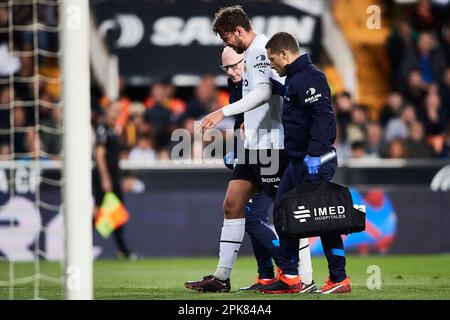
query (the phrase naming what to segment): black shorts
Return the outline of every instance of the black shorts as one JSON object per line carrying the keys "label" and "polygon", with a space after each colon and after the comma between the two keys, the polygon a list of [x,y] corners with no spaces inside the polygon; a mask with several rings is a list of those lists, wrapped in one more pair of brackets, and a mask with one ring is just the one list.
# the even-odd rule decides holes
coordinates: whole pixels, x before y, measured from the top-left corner
{"label": "black shorts", "polygon": [[[95,206],[100,206],[103,200],[105,193],[102,188],[100,175],[97,169],[92,170],[92,189],[94,197],[94,202]],[[111,176],[113,187],[113,192],[119,199],[119,200],[123,202],[123,193],[121,189],[120,180],[119,176],[114,175],[112,176]]]}
{"label": "black shorts", "polygon": [[274,198],[277,192],[280,181],[289,162],[284,150],[257,150],[245,149],[245,159],[238,159],[238,163],[234,168],[231,180],[247,180],[257,185],[259,191],[262,191],[272,198]]}

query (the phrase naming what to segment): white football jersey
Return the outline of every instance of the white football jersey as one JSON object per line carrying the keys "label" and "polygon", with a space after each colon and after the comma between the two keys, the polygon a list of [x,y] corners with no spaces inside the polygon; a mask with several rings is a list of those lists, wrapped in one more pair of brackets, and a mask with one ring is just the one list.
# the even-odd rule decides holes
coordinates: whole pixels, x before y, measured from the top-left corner
{"label": "white football jersey", "polygon": [[[282,109],[282,96],[272,95],[269,102],[244,113],[244,120],[245,136],[244,147],[248,149],[284,149],[284,139],[283,128],[281,119]],[[260,34],[255,37],[245,53],[244,57],[242,93],[244,97],[256,87],[260,83],[270,83],[270,77],[284,84],[284,81],[279,76],[277,72],[270,68],[270,61],[267,56],[265,46],[268,41],[266,36]]]}

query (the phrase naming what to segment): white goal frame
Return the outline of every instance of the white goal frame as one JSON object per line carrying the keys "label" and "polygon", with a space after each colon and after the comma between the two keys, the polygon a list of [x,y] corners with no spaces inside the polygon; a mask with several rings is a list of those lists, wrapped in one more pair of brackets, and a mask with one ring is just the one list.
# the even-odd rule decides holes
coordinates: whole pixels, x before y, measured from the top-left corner
{"label": "white goal frame", "polygon": [[82,299],[87,300],[93,299],[92,211],[93,213],[91,177],[92,161],[91,157],[92,137],[90,118],[90,76],[89,53],[89,0],[63,0],[61,4],[61,26],[63,98],[64,112],[63,116],[64,132],[63,136],[64,154],[63,168],[64,184],[63,197],[66,233],[66,259],[64,268],[65,280],[65,299],[74,300]]}

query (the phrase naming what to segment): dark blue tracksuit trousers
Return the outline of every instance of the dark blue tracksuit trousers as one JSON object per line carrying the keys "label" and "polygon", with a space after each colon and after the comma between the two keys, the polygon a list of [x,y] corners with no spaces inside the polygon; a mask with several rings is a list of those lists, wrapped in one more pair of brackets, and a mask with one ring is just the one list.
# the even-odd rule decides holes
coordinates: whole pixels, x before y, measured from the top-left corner
{"label": "dark blue tracksuit trousers", "polygon": [[279,262],[279,241],[277,236],[273,230],[268,226],[268,216],[270,208],[272,205],[272,198],[261,191],[254,195],[249,203],[245,206],[246,218],[246,231],[250,237],[255,257],[257,261],[259,278],[264,279],[270,279],[275,277],[274,273],[272,259],[278,264]]}
{"label": "dark blue tracksuit trousers", "polygon": [[[321,239],[324,251],[328,262],[328,266],[330,277],[333,282],[340,282],[346,278],[346,273],[345,268],[346,262],[343,247],[343,242],[340,234],[322,236]],[[301,160],[296,160],[290,162],[282,178],[274,203],[274,216],[276,214],[281,205],[281,200],[283,195],[292,189],[303,181],[307,172]],[[298,275],[298,239],[287,238],[280,235],[280,266],[285,274]],[[307,181],[311,183],[318,183],[322,181],[331,181],[337,166],[337,161],[332,161],[321,166],[318,174],[308,176]]]}

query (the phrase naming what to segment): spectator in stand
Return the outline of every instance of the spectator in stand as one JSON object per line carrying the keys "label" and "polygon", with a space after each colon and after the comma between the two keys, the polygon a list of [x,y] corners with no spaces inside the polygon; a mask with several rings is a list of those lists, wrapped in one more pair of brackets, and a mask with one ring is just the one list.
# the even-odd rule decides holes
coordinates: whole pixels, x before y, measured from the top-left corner
{"label": "spectator in stand", "polygon": [[17,160],[27,161],[32,160],[48,160],[45,148],[37,132],[32,130],[26,132],[24,142],[25,152],[16,156]]}
{"label": "spectator in stand", "polygon": [[[18,81],[14,83],[15,93],[14,99],[23,101],[32,102],[37,98],[41,98],[47,93],[43,90],[44,82],[39,80],[37,76],[33,81],[32,77],[34,73],[34,61],[32,56],[20,56],[21,66],[17,74],[18,77],[28,78],[31,81]],[[34,108],[26,108],[27,120],[30,124],[34,124],[35,119],[34,112]]]}
{"label": "spectator in stand", "polygon": [[427,93],[428,86],[423,80],[420,70],[411,70],[408,75],[408,81],[403,93],[404,99],[408,102],[413,104],[415,108],[417,108],[422,105],[424,99]]}
{"label": "spectator in stand", "polygon": [[366,128],[365,128],[367,121],[367,117],[365,109],[362,106],[354,105],[351,110],[351,122],[347,124],[346,135],[347,141],[351,144],[356,141],[364,141],[366,137]]}
{"label": "spectator in stand", "polygon": [[136,161],[153,161],[157,159],[157,152],[156,152],[154,147],[155,143],[154,139],[147,135],[139,135],[138,139],[137,140],[137,145],[131,151],[129,155],[129,160]]}
{"label": "spectator in stand", "polygon": [[351,112],[353,104],[351,96],[349,92],[345,91],[339,94],[338,94],[333,97],[333,104],[337,122],[338,127],[339,127],[342,134],[339,140],[343,142],[347,140],[347,126],[351,121]]}
{"label": "spectator in stand", "polygon": [[217,88],[215,84],[215,80],[214,76],[210,74],[205,74],[202,78],[200,82],[195,89],[194,96],[192,100],[188,102],[186,112],[183,119],[191,119],[198,120],[204,115],[208,113],[213,110],[217,109]]}
{"label": "spectator in stand", "polygon": [[151,126],[151,131],[155,136],[157,144],[157,148],[162,148],[168,145],[170,138],[171,114],[167,104],[167,98],[168,100],[166,85],[162,82],[155,82],[150,89],[150,95],[144,103],[146,107],[146,110],[144,114],[144,119]]}
{"label": "spectator in stand", "polygon": [[[27,82],[15,82],[14,86],[16,93],[15,99],[30,102],[34,101],[37,94],[41,95],[43,91],[43,83],[37,76],[34,80]],[[22,63],[20,68],[17,74],[18,77],[32,77],[33,71],[29,69],[34,65],[29,60],[21,58]],[[29,108],[31,112],[33,112],[33,108]]]}
{"label": "spectator in stand", "polygon": [[450,120],[450,66],[448,67],[447,67],[444,73],[443,81],[441,83],[439,87],[439,94],[442,100],[442,107],[447,115],[447,120]]}
{"label": "spectator in stand", "polygon": [[[171,113],[171,121],[169,131],[169,138],[173,131],[179,127],[185,113],[187,109],[187,106],[185,101],[175,96],[176,91],[176,87],[171,81],[167,81],[165,84],[167,99],[167,105]],[[158,155],[160,159],[169,160],[170,156],[171,142],[170,142],[163,147],[159,149],[159,155]]]}
{"label": "spectator in stand", "polygon": [[405,139],[409,136],[409,132],[408,127],[412,122],[417,120],[417,116],[415,110],[415,108],[411,105],[406,105],[402,110],[400,117],[393,118],[389,121],[386,127],[384,139],[388,144],[391,140],[400,138],[401,139]]}
{"label": "spectator in stand", "polygon": [[[7,7],[3,6],[0,6],[0,28],[7,28],[9,24],[9,15]],[[8,32],[0,32],[0,45],[4,43],[8,43],[9,39],[9,36]]]}
{"label": "spectator in stand", "polygon": [[413,30],[409,21],[405,18],[401,18],[394,22],[395,24],[395,29],[392,33],[387,42],[388,53],[390,58],[391,64],[391,78],[392,84],[395,89],[399,89],[398,84],[399,79],[400,81],[399,68],[401,65],[402,59],[405,54],[405,52],[409,51],[414,50],[416,44],[417,38],[417,33]]}
{"label": "spectator in stand", "polygon": [[367,126],[367,137],[365,147],[366,157],[373,158],[377,158],[375,159],[381,158],[383,147],[383,129],[379,123],[373,122]]}
{"label": "spectator in stand", "polygon": [[49,157],[54,160],[60,160],[61,144],[61,138],[60,131],[62,127],[62,114],[61,109],[55,108],[50,110],[50,116],[42,120],[41,124],[43,128],[52,130],[52,133],[48,130],[40,130],[40,138],[44,146],[44,148],[47,152]]}
{"label": "spectator in stand", "polygon": [[414,25],[417,30],[431,30],[437,28],[437,23],[433,6],[432,5],[431,0],[419,0],[415,6],[413,10],[413,21]]}
{"label": "spectator in stand", "polygon": [[137,142],[137,137],[141,134],[150,134],[150,125],[145,122],[143,115],[145,111],[145,106],[140,102],[133,102],[130,104],[128,120],[125,126],[121,136],[122,140],[122,147],[125,147],[131,150],[131,148],[135,146]]}
{"label": "spectator in stand", "polygon": [[166,86],[167,96],[167,103],[171,112],[172,119],[171,119],[173,124],[177,124],[180,120],[183,115],[186,111],[187,108],[186,103],[184,100],[180,99],[175,96],[176,91],[176,87],[175,86],[172,82],[168,81],[165,85]]}
{"label": "spectator in stand", "polygon": [[354,159],[362,159],[367,157],[365,156],[367,156],[365,151],[364,142],[362,141],[356,141],[351,144],[351,158]]}
{"label": "spectator in stand", "polygon": [[405,145],[403,140],[401,139],[395,138],[389,142],[386,157],[390,159],[403,159],[407,158],[407,154]]}
{"label": "spectator in stand", "polygon": [[[45,26],[56,27],[58,22],[57,14],[58,6],[49,5],[43,5],[41,6],[37,6],[37,18],[39,22]],[[29,3],[18,6],[14,6],[13,9],[14,24],[19,25],[33,25],[33,19],[34,9],[33,4]],[[17,49],[27,51],[34,49],[34,32],[28,31],[14,30],[13,34],[15,45]],[[56,51],[56,47],[58,46],[58,38],[57,34],[43,30],[40,28],[37,33],[38,46],[40,49],[47,50]],[[43,56],[39,56],[41,65],[43,62]]]}
{"label": "spectator in stand", "polygon": [[442,39],[441,46],[442,44],[442,49],[446,58],[447,64],[448,67],[450,64],[450,22],[448,22],[443,26],[442,31]]}
{"label": "spectator in stand", "polygon": [[438,46],[437,40],[430,32],[423,32],[419,34],[417,50],[407,50],[402,60],[401,73],[405,79],[411,70],[420,70],[424,82],[429,84],[440,81],[446,66],[446,62],[442,52]]}
{"label": "spectator in stand", "polygon": [[351,158],[351,146],[348,142],[348,141],[341,139],[342,134],[341,133],[341,129],[339,125],[337,125],[336,128],[336,138],[335,142],[333,146],[334,146],[337,152],[337,155],[338,163],[343,160],[345,160],[349,158]]}
{"label": "spectator in stand", "polygon": [[33,76],[34,72],[34,62],[33,57],[32,55],[22,56],[20,58],[20,64],[21,66],[18,75],[20,77],[29,77]]}
{"label": "spectator in stand", "polygon": [[443,146],[442,151],[440,154],[440,157],[443,158],[449,158],[450,160],[450,124],[447,128],[444,142]]}
{"label": "spectator in stand", "polygon": [[[187,103],[187,109],[181,120],[181,126],[189,131],[191,137],[194,137],[195,125],[195,120],[200,120],[203,116],[228,104],[229,100],[229,95],[223,91],[219,90],[216,85],[214,75],[210,74],[205,74],[194,90],[194,98]],[[192,156],[195,158],[202,158],[203,143],[192,140]],[[233,129],[234,121],[232,117],[226,119],[216,128],[220,129],[224,124]]]}
{"label": "spectator in stand", "polygon": [[[119,97],[116,102],[120,105],[120,112],[118,117],[114,126],[114,130],[117,136],[121,136],[129,120],[130,106],[131,102],[130,98],[126,95],[125,90],[125,82],[123,77],[119,75]],[[100,106],[104,109],[108,107],[112,102],[107,96],[102,96],[99,102]]]}
{"label": "spectator in stand", "polygon": [[119,160],[129,160],[129,154],[131,150],[128,146],[124,145],[123,144],[120,148],[119,153]]}
{"label": "spectator in stand", "polygon": [[[61,79],[61,71],[59,67],[59,60],[56,58],[46,58],[44,63],[39,64],[39,73],[43,76],[52,79]],[[41,83],[44,90],[46,92],[55,100],[58,100],[61,95],[61,84],[58,80],[57,82],[42,81]]]}
{"label": "spectator in stand", "polygon": [[[5,87],[0,87],[0,129],[9,129],[10,127],[10,112],[9,108],[11,100],[10,91],[10,87],[8,86],[3,86]],[[0,144],[9,143],[9,134],[4,134],[0,133]]]}
{"label": "spectator in stand", "polygon": [[430,92],[425,98],[424,107],[424,122],[426,130],[427,135],[432,136],[443,134],[447,126],[447,114],[446,116],[445,111],[441,106],[441,100],[438,94],[434,92]]}
{"label": "spectator in stand", "polygon": [[10,150],[9,144],[3,143],[4,144],[0,144],[0,161],[7,161],[11,159]]}
{"label": "spectator in stand", "polygon": [[26,140],[27,132],[22,131],[30,125],[27,120],[26,111],[24,107],[20,106],[15,106],[13,111],[14,115],[14,128],[18,128],[23,129],[21,130],[15,130],[14,135],[14,150],[13,150],[15,154],[19,154],[18,156],[19,158],[32,149],[28,143],[28,146]]}
{"label": "spectator in stand", "polygon": [[409,138],[405,142],[407,153],[409,158],[431,158],[436,156],[436,155],[431,145],[426,142],[425,137],[425,133],[424,128],[422,123],[418,121],[413,121],[409,127]]}
{"label": "spectator in stand", "polygon": [[[169,78],[163,78],[160,80],[155,82],[154,84],[150,89],[148,97],[144,100],[144,104],[147,109],[151,109],[155,104],[160,103],[171,112],[171,120],[174,124],[186,111],[186,105],[185,101],[175,96],[176,88],[173,84]],[[161,96],[164,97],[161,103]],[[158,92],[154,92],[155,89]]]}
{"label": "spectator in stand", "polygon": [[398,91],[394,91],[389,94],[386,105],[384,107],[381,112],[380,117],[380,124],[385,128],[390,119],[397,117],[400,115],[404,103],[402,95]]}

